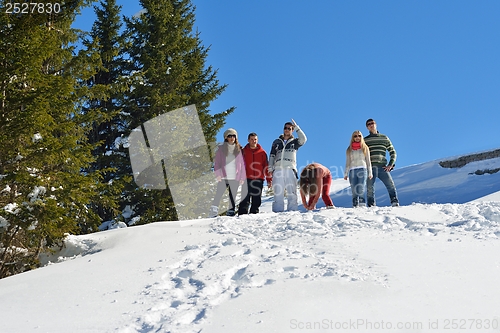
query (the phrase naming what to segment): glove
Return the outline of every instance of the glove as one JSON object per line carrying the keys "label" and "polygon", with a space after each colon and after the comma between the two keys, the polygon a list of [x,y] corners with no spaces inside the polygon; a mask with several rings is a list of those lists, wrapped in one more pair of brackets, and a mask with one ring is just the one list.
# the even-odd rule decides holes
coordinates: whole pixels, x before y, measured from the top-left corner
{"label": "glove", "polygon": [[296,131],[299,131],[300,129],[300,128],[297,124],[293,118],[292,117],[291,121],[294,127],[295,132]]}

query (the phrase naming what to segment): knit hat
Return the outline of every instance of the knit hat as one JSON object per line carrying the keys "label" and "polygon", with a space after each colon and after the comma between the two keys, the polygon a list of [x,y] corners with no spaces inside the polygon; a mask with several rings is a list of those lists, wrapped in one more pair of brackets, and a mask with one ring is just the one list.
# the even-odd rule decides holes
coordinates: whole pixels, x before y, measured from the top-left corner
{"label": "knit hat", "polygon": [[224,132],[224,139],[226,139],[228,135],[232,134],[236,136],[237,139],[237,133],[235,129],[231,128],[230,128],[228,129]]}

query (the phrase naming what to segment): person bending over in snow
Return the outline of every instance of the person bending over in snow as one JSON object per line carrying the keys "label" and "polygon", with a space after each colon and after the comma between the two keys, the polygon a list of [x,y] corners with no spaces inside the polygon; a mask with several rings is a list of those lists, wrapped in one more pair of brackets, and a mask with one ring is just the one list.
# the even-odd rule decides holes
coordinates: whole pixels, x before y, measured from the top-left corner
{"label": "person bending over in snow", "polygon": [[[329,195],[332,178],[330,170],[324,166],[318,163],[313,163],[306,166],[301,172],[299,184],[302,203],[307,210],[314,210],[321,194],[321,196],[327,208],[335,208]],[[306,200],[308,196],[310,200]]]}

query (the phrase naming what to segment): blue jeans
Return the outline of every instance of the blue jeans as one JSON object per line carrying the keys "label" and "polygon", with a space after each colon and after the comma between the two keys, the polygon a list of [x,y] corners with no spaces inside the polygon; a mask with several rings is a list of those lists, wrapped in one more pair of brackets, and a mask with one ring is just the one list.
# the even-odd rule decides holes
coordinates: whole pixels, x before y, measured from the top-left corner
{"label": "blue jeans", "polygon": [[351,186],[352,196],[353,207],[356,207],[360,205],[365,206],[365,192],[367,176],[367,168],[358,168],[349,170],[349,181]]}
{"label": "blue jeans", "polygon": [[397,196],[396,188],[390,172],[385,171],[383,166],[372,166],[373,179],[367,179],[367,202],[368,206],[375,206],[375,182],[378,177],[381,180],[385,186],[388,192],[390,199],[391,204],[395,203],[399,203]]}

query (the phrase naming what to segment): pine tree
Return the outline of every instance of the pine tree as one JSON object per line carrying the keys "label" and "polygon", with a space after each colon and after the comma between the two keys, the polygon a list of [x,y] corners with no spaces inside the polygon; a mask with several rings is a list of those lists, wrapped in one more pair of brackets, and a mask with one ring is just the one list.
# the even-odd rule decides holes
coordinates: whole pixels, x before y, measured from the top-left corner
{"label": "pine tree", "polygon": [[21,272],[37,266],[39,254],[44,250],[60,243],[67,233],[78,233],[83,229],[93,229],[97,220],[87,206],[91,197],[95,195],[97,181],[92,174],[82,173],[82,169],[92,162],[91,147],[87,142],[85,132],[85,123],[91,119],[82,116],[79,110],[88,89],[80,87],[80,82],[87,79],[90,74],[87,58],[73,55],[76,35],[70,26],[83,1],[76,0],[65,2],[63,11],[57,14],[6,14],[2,7],[0,15],[0,100],[0,278]]}
{"label": "pine tree", "polygon": [[[126,32],[130,45],[128,52],[133,66],[130,77],[130,88],[123,106],[128,116],[128,130],[142,127],[147,121],[173,110],[193,104],[196,106],[205,138],[209,145],[214,142],[216,134],[223,126],[226,117],[235,110],[231,108],[215,115],[210,115],[210,102],[215,99],[226,89],[226,85],[221,85],[217,79],[217,71],[205,64],[209,49],[203,46],[198,32],[193,32],[195,9],[189,0],[140,0],[144,10],[138,17],[126,19],[127,28]],[[169,185],[171,179],[167,179],[167,190],[149,190],[135,186],[127,189],[127,199],[137,215],[141,216],[141,224],[161,220],[174,220],[178,219]],[[193,159],[186,154],[177,165],[177,170],[168,170],[177,174],[186,173],[191,169],[183,166],[183,158],[187,157],[186,163],[192,163]],[[187,132],[185,137],[177,137],[176,144],[181,145],[190,140]],[[156,163],[167,163],[163,161]]]}
{"label": "pine tree", "polygon": [[125,153],[125,149],[120,143],[127,129],[122,110],[124,92],[127,86],[126,81],[128,66],[124,53],[125,39],[121,31],[122,23],[119,17],[121,6],[117,6],[115,0],[104,0],[94,7],[97,19],[94,23],[88,38],[84,39],[83,44],[87,54],[92,54],[98,61],[96,73],[86,83],[87,87],[92,87],[96,93],[92,95],[83,110],[85,114],[93,114],[95,120],[89,133],[89,143],[94,144],[93,154],[96,159],[89,170],[100,175],[98,195],[92,203],[91,208],[98,214],[102,221],[115,221],[120,219],[120,210],[125,207],[120,207],[124,184],[132,182],[129,159]]}

